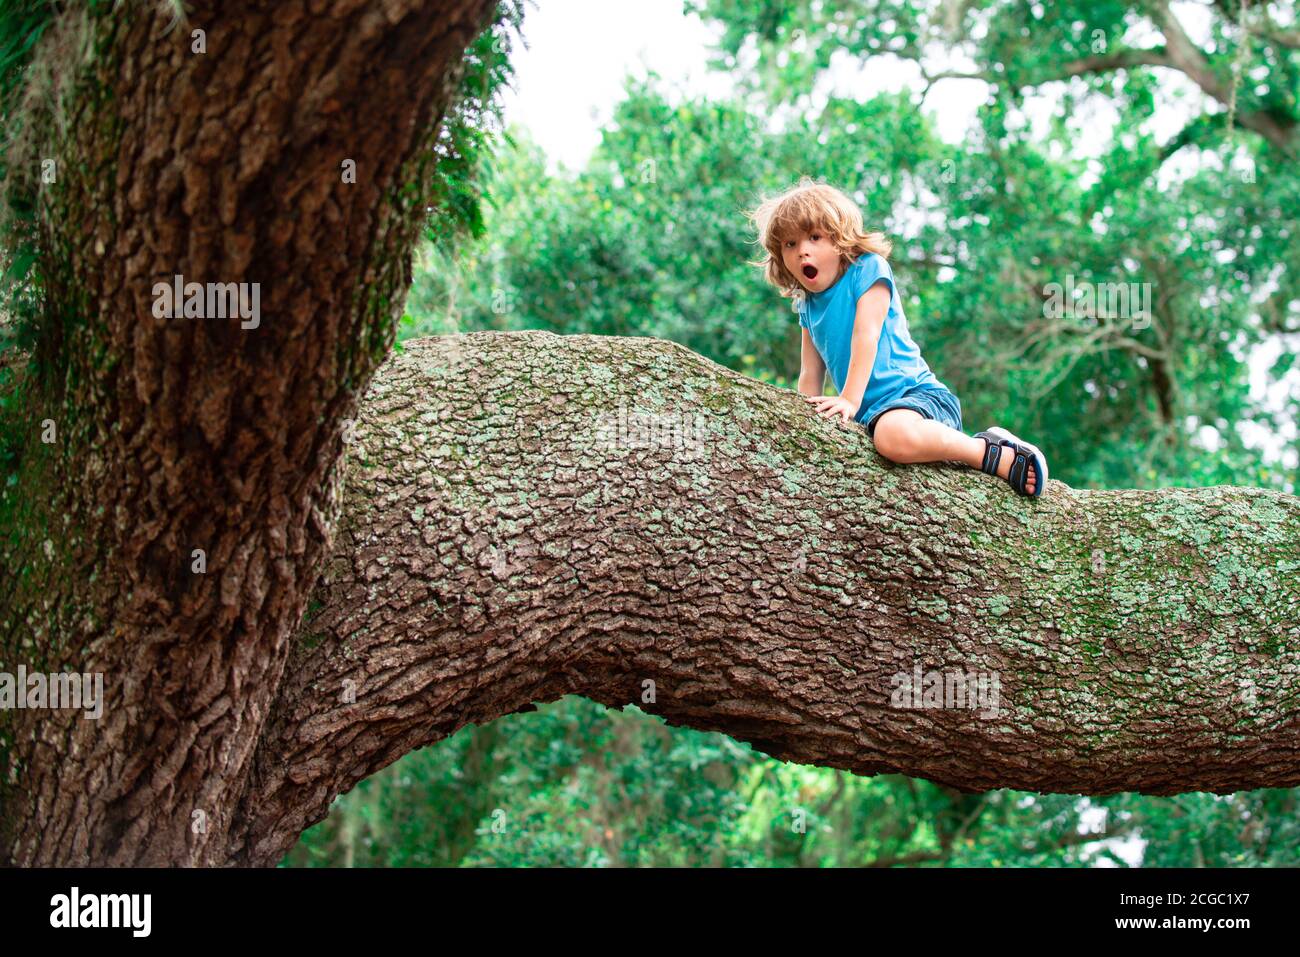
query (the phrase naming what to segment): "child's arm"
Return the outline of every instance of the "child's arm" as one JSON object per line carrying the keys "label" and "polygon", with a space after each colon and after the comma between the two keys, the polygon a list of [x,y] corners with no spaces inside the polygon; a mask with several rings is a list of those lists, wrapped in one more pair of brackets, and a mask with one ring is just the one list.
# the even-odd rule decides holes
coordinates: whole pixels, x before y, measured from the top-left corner
{"label": "child's arm", "polygon": [[870,289],[859,297],[856,307],[851,347],[849,368],[842,395],[856,412],[864,397],[875,361],[879,340],[891,297],[890,287],[883,282],[876,282]]}
{"label": "child's arm", "polygon": [[812,340],[809,330],[802,326],[801,368],[798,386],[799,393],[809,396],[822,396],[825,383],[826,367]]}

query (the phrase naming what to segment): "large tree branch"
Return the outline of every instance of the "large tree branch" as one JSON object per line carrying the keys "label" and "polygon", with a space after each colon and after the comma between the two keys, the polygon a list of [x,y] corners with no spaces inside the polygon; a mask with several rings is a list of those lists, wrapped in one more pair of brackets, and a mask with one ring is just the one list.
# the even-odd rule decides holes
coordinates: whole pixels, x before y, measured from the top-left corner
{"label": "large tree branch", "polygon": [[[1022,82],[1022,86],[1034,86],[1092,73],[1102,73],[1148,65],[1169,67],[1173,65],[1163,47],[1145,49],[1122,49],[1066,62],[1027,81]],[[992,84],[1004,81],[1004,77],[993,70],[944,70],[928,74],[922,66],[922,74],[926,82],[926,90],[934,83],[943,79],[978,79]]]}
{"label": "large tree branch", "polygon": [[[1185,74],[1207,94],[1226,107],[1232,96],[1230,87],[1218,78],[1202,50],[1191,40],[1167,0],[1153,0],[1153,19],[1164,35],[1170,64]],[[1295,131],[1296,124],[1293,118],[1264,109],[1239,112],[1236,119],[1244,127],[1258,133],[1285,154],[1294,155],[1296,151]]]}
{"label": "large tree branch", "polygon": [[[1300,31],[1285,29],[1273,20],[1267,0],[1263,3],[1255,2],[1248,5],[1246,12],[1245,28],[1247,32],[1287,49],[1300,49]],[[1243,0],[1215,0],[1214,5],[1220,9],[1227,20],[1236,21],[1241,14],[1240,5]]]}
{"label": "large tree branch", "polygon": [[[575,692],[618,708],[632,702],[676,725],[722,731],[780,758],[871,774],[901,772],[971,791],[1002,787],[1068,793],[1226,791],[1300,784],[1300,575],[1300,499],[1255,488],[1085,491],[1052,480],[1041,500],[1019,498],[1002,481],[954,466],[895,466],[876,455],[863,430],[818,420],[792,393],[735,374],[667,341],[520,332],[415,340],[383,368],[368,393],[350,454],[341,534],[256,753],[254,780],[240,802],[229,848],[232,861],[272,865],[338,794],[408,752],[475,724]],[[903,707],[890,695],[916,669],[985,678],[985,707]],[[1052,456],[1052,435],[1031,436]]]}
{"label": "large tree branch", "polygon": [[[1019,81],[1020,87],[1032,87],[1085,75],[1106,73],[1143,66],[1163,67],[1183,73],[1206,94],[1225,107],[1231,100],[1231,88],[1216,75],[1203,51],[1192,41],[1166,0],[1155,0],[1151,5],[1153,22],[1164,33],[1165,44],[1148,48],[1125,48],[1068,61]],[[1287,155],[1294,155],[1297,148],[1295,119],[1274,110],[1255,109],[1238,112],[1236,120],[1241,126],[1259,134]],[[930,74],[923,71],[925,97],[932,85],[942,79],[979,79],[991,84],[1006,83],[1006,75],[989,70],[947,70]],[[1170,154],[1185,143],[1191,128],[1174,140]]]}

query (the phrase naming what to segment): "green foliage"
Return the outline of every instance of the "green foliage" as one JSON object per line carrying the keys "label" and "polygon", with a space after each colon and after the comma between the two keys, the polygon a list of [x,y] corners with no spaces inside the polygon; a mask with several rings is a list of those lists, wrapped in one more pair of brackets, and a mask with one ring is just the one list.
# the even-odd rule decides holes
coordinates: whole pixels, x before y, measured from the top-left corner
{"label": "green foliage", "polygon": [[1126,794],[1092,798],[996,790],[974,796],[894,774],[865,779],[845,772],[778,762],[722,735],[670,727],[632,706],[620,712],[571,696],[527,714],[506,716],[485,727],[468,727],[435,746],[412,753],[338,798],[328,819],[308,830],[280,866],[929,866],[933,867],[1128,866],[1134,858],[1146,866],[1294,866],[1300,839],[1295,790],[1271,789],[1225,796],[1197,793],[1167,799]]}
{"label": "green foliage", "polygon": [[440,128],[436,146],[435,189],[428,206],[428,238],[436,249],[449,254],[461,238],[483,236],[484,220],[479,200],[484,190],[484,178],[492,169],[492,149],[500,123],[500,90],[508,84],[512,71],[509,57],[512,47],[511,34],[519,34],[524,15],[524,0],[500,0],[491,24],[477,36],[465,53],[463,71],[457,93]]}
{"label": "green foliage", "polygon": [[27,120],[20,109],[26,75],[35,46],[55,15],[55,5],[49,0],[12,0],[0,6],[0,130],[0,225],[0,364],[10,349],[29,351],[34,343],[41,299],[37,260],[34,199],[27,191],[16,186],[10,172],[12,145]]}
{"label": "green foliage", "polygon": [[7,122],[12,117],[14,100],[22,84],[23,72],[28,64],[35,45],[55,15],[55,4],[48,0],[8,0],[0,9],[0,111]]}
{"label": "green foliage", "polygon": [[468,727],[434,748],[419,750],[338,799],[334,815],[308,831],[284,863],[288,865],[422,866],[553,865],[595,866],[684,865],[708,858],[723,863],[748,863],[751,859],[726,836],[745,809],[735,785],[759,756],[725,736],[691,731],[670,734],[661,722],[633,708],[622,714],[574,697],[527,714],[509,716],[484,727]]}
{"label": "green foliage", "polygon": [[[666,104],[651,81],[631,86],[588,169],[571,181],[547,175],[544,158],[523,132],[515,135],[516,148],[502,153],[489,186],[493,197],[489,237],[461,248],[453,262],[434,254],[420,262],[408,307],[417,321],[412,335],[479,329],[543,328],[555,331],[669,337],[725,365],[787,382],[797,371],[798,343],[788,302],[774,309],[774,292],[756,280],[757,271],[745,262],[757,255],[742,212],[756,201],[758,190],[783,184],[818,131],[807,121],[778,138],[764,132],[762,119],[737,104]],[[856,181],[871,165],[907,162],[906,150],[929,148],[928,132],[906,101],[877,101],[857,110],[845,103],[836,122],[854,113],[863,130],[869,122],[896,132],[899,145],[883,141],[867,149],[847,136],[832,143]],[[864,183],[861,197],[873,210],[900,202],[901,180],[886,178]]]}
{"label": "green foliage", "polygon": [[11,142],[23,124],[19,109],[23,81],[34,47],[53,16],[53,5],[46,0],[15,0],[0,6],[0,510],[7,510],[10,493],[20,465],[20,455],[24,444],[18,433],[20,419],[13,357],[16,352],[28,352],[34,346],[41,299],[35,235],[33,199],[14,187],[8,174]]}
{"label": "green foliage", "polygon": [[[430,247],[418,261],[406,336],[520,328],[668,338],[753,377],[789,383],[798,377],[799,333],[789,308],[746,262],[757,257],[742,211],[762,192],[773,192],[807,170],[808,143],[817,144],[818,173],[856,198],[869,220],[899,241],[893,259],[911,328],[932,368],[961,398],[968,432],[999,422],[1047,447],[1056,476],[1080,488],[1232,483],[1294,488],[1295,470],[1264,464],[1234,424],[1248,419],[1280,431],[1282,424],[1250,391],[1248,356],[1274,333],[1253,321],[1254,304],[1295,252],[1300,181],[1282,159],[1261,148],[1249,156],[1251,178],[1223,164],[1244,161],[1240,153],[1206,153],[1199,170],[1169,184],[1159,182],[1160,147],[1140,130],[1094,165],[1073,158],[1064,125],[1041,142],[1006,129],[1015,107],[998,99],[980,111],[981,136],[955,149],[940,142],[907,95],[885,95],[863,103],[832,98],[819,113],[798,115],[783,131],[770,132],[740,104],[668,103],[648,84],[633,84],[588,168],[574,177],[547,175],[544,157],[522,132],[499,158],[490,185],[494,200],[485,237],[459,246],[454,258]],[[1144,321],[1101,316],[1051,320],[1043,307],[1046,287],[1075,282],[1149,289],[1151,315]]]}

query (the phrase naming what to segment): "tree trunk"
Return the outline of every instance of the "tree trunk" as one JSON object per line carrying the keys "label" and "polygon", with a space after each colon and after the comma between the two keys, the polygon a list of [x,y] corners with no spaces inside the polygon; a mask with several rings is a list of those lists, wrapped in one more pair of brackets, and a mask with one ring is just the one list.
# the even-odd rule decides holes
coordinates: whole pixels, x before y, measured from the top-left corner
{"label": "tree trunk", "polygon": [[[100,721],[66,711],[0,711],[0,858],[26,864],[205,864],[225,862],[229,828],[290,647],[337,519],[341,424],[391,346],[410,276],[410,252],[423,227],[437,129],[465,49],[486,22],[491,0],[297,0],[269,3],[190,3],[189,20],[171,25],[161,3],[69,10],[44,35],[30,75],[50,77],[30,111],[32,169],[53,157],[57,178],[40,184],[38,213],[48,310],[23,390],[25,446],[17,483],[0,508],[0,594],[0,662],[6,670],[102,672],[107,701]],[[156,286],[180,274],[186,283],[247,283],[249,314],[233,318],[161,318]],[[55,424],[56,442],[41,442],[45,421]],[[261,313],[251,315],[256,282]]]}
{"label": "tree trunk", "polygon": [[[476,724],[575,692],[617,708],[632,702],[674,724],[725,732],[781,759],[872,773],[906,773],[970,791],[1002,787],[1064,793],[1227,791],[1299,784],[1300,498],[1249,487],[1082,492],[1052,479],[1040,500],[1020,498],[1003,482],[961,466],[896,466],[875,454],[863,430],[817,419],[794,394],[738,375],[666,340],[490,332],[409,342],[372,384],[350,447],[341,536],[301,629],[231,833],[230,861],[271,866],[341,793],[404,754]],[[909,708],[897,678],[921,672],[968,676],[974,709],[951,698]]]}

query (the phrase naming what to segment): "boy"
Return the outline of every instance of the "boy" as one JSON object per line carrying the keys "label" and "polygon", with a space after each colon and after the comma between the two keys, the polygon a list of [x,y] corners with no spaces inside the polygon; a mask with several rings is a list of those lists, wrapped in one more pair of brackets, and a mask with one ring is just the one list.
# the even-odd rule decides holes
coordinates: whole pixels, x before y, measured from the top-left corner
{"label": "boy", "polygon": [[[1021,495],[1040,496],[1049,474],[1042,451],[998,427],[970,436],[963,433],[959,399],[931,372],[910,335],[887,257],[893,245],[879,232],[865,233],[860,211],[848,197],[832,187],[803,177],[795,188],[763,203],[751,214],[769,258],[757,264],[765,267],[766,278],[793,300],[803,332],[799,391],[821,416],[864,422],[879,454],[898,463],[957,461],[1004,479]],[[839,395],[821,395],[828,366]],[[1012,450],[1012,456],[1002,456],[1004,446]]]}

